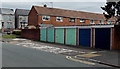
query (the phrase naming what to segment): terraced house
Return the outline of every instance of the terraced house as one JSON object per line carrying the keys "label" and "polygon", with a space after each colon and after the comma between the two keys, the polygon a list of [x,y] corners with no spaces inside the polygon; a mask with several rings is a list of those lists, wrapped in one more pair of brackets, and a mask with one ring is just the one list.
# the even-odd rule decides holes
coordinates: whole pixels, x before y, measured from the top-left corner
{"label": "terraced house", "polygon": [[112,18],[107,21],[105,20],[107,19],[105,19],[103,14],[94,13],[79,11],[69,10],[54,8],[49,8],[46,6],[43,7],[39,6],[33,6],[30,11],[29,15],[28,16],[28,21],[29,25],[33,25],[36,26],[42,24],[49,24],[55,26],[67,26],[82,25],[87,25],[102,24],[114,24],[115,22],[115,18]]}
{"label": "terraced house", "polygon": [[28,15],[30,10],[22,9],[16,9],[15,12],[15,28],[19,28],[24,29],[28,24]]}
{"label": "terraced house", "polygon": [[[119,50],[120,48],[120,36],[119,38],[120,33],[118,32],[120,28],[120,26],[116,24],[115,23],[116,19],[114,18],[112,18],[107,21],[105,19],[103,14],[93,13],[80,11],[68,10],[53,8],[49,8],[45,6],[43,7],[37,6],[33,6],[28,16],[28,25],[31,26],[31,25],[38,26],[42,26],[38,28],[40,29],[34,29],[36,28],[30,29],[23,29],[22,34],[23,37],[36,40],[47,42],[50,42],[60,44],[75,46],[88,47],[100,49],[113,50]],[[46,27],[49,26],[50,25],[55,26],[53,27]],[[41,27],[44,26],[46,26],[45,27]]]}
{"label": "terraced house", "polygon": [[9,29],[12,29],[10,30],[14,29],[15,20],[14,11],[13,9],[4,8],[0,8],[0,29],[4,28],[5,32],[6,31]]}

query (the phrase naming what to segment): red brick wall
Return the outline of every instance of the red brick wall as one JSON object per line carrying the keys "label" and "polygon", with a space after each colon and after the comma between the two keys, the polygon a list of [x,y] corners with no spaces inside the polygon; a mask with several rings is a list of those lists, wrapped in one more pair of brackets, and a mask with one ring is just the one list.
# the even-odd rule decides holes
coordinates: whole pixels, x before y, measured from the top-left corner
{"label": "red brick wall", "polygon": [[113,28],[114,32],[114,36],[113,34],[114,40],[114,42],[113,45],[114,43],[113,48],[114,49],[120,50],[120,26],[115,26],[114,30]]}
{"label": "red brick wall", "polygon": [[[42,16],[38,16],[38,24],[42,24],[40,23],[47,24],[51,24],[55,26],[60,26],[73,25],[90,25],[90,20],[86,20],[85,23],[80,23],[80,19],[75,19],[75,22],[69,22],[69,18],[65,17],[63,17],[63,22],[56,21],[56,17],[50,17],[50,21],[42,21]],[[95,20],[95,24],[99,24],[99,21],[97,20]]]}
{"label": "red brick wall", "polygon": [[38,19],[37,12],[33,6],[28,16],[28,25],[35,25],[35,27],[38,23]]}
{"label": "red brick wall", "polygon": [[[85,23],[80,23],[80,19],[76,18],[78,19],[75,19],[75,22],[69,22],[69,18],[67,17],[63,17],[63,22],[60,22],[56,21],[56,17],[51,16],[50,19],[50,21],[42,21],[42,16],[38,15],[37,16],[37,12],[33,6],[29,14],[28,19],[28,25],[34,25],[35,26],[42,23],[45,24],[51,24],[55,26],[60,26],[73,25],[93,25],[89,23],[91,22],[90,21],[88,18]],[[95,20],[95,24],[99,24],[99,20]],[[105,22],[104,20],[104,24],[107,24],[106,20]]]}
{"label": "red brick wall", "polygon": [[40,40],[40,30],[38,29],[22,29],[22,31],[21,36],[25,38],[36,40]]}

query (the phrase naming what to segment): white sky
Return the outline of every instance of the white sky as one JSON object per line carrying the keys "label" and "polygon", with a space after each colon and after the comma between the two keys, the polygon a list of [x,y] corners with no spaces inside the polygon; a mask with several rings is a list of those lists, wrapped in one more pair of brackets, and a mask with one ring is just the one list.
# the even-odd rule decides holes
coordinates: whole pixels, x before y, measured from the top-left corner
{"label": "white sky", "polygon": [[0,0],[3,2],[106,2],[106,0]]}
{"label": "white sky", "polygon": [[[15,8],[24,9],[29,9],[30,10],[33,5],[42,6],[44,5],[42,4],[46,4],[49,6],[47,7],[52,7],[53,4],[53,9],[54,8],[68,9],[72,10],[83,11],[97,13],[103,13],[103,11],[100,7],[104,6],[106,2],[106,0],[1,0],[2,2],[2,8],[6,8],[17,9]],[[52,4],[51,3],[52,1],[54,3]]]}

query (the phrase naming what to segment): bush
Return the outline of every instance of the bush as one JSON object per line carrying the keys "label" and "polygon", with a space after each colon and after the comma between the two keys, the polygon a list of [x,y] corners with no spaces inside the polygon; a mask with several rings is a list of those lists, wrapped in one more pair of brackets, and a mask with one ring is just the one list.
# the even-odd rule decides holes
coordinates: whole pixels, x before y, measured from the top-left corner
{"label": "bush", "polygon": [[21,30],[15,30],[14,29],[13,34],[20,35],[21,35]]}

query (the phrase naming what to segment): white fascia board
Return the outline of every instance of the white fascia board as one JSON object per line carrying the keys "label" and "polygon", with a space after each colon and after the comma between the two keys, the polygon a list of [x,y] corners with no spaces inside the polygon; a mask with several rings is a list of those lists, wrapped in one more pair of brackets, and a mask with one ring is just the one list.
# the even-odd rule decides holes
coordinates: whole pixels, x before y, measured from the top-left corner
{"label": "white fascia board", "polygon": [[93,26],[59,26],[54,28],[110,28],[115,26],[113,25],[95,25]]}

